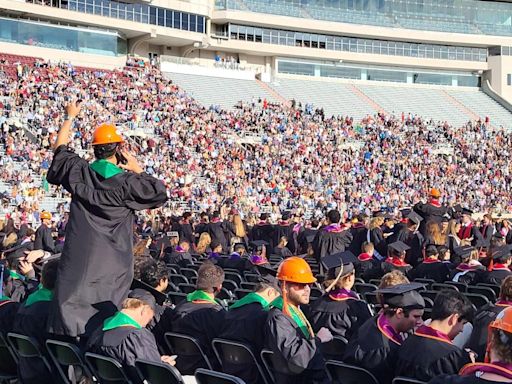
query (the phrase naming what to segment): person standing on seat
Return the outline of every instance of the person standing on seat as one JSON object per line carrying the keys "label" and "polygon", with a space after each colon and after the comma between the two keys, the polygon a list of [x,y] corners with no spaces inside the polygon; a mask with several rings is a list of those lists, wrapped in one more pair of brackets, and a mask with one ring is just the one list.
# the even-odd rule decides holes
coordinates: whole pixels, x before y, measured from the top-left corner
{"label": "person standing on seat", "polygon": [[80,104],[72,103],[67,105],[63,124],[59,131],[54,149],[54,157],[47,175],[48,182],[62,187],[71,194],[70,217],[66,229],[66,234],[54,299],[49,317],[49,333],[74,337],[88,334],[98,327],[105,318],[113,315],[127,296],[133,277],[133,226],[136,210],[156,208],[164,204],[167,199],[165,184],[144,172],[135,157],[122,147],[123,139],[114,125],[102,124],[94,131],[92,143],[96,160],[90,163],[76,154],[68,146],[74,120],[80,114]]}
{"label": "person standing on seat", "polygon": [[425,306],[424,300],[416,290],[424,286],[420,284],[410,283],[408,284],[400,284],[381,289],[376,292],[382,295],[383,310],[379,315],[366,321],[356,332],[349,341],[343,359],[345,363],[356,365],[369,371],[377,377],[380,384],[390,384],[394,376],[398,352],[404,340],[402,334],[408,332],[423,323],[422,318]]}
{"label": "person standing on seat", "polygon": [[297,257],[291,257],[284,260],[278,267],[277,278],[280,282],[282,296],[276,299],[272,303],[265,329],[265,347],[273,352],[273,366],[276,384],[312,384],[329,383],[325,368],[324,358],[320,350],[320,344],[331,341],[333,337],[330,331],[326,328],[322,328],[315,334],[309,322],[299,307],[308,304],[311,290],[310,285],[316,282],[309,265],[304,259]]}
{"label": "person standing on seat", "polygon": [[52,254],[56,253],[56,249],[54,240],[52,236],[52,232],[51,223],[52,216],[49,212],[45,211],[41,213],[41,224],[36,231],[35,236],[33,250],[41,250],[52,253]]}

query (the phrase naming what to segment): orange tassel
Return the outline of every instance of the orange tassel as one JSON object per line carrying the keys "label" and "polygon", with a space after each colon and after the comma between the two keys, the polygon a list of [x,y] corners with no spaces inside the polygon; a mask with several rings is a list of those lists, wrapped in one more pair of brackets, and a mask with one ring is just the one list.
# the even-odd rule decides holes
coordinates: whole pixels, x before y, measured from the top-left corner
{"label": "orange tassel", "polygon": [[493,271],[493,259],[492,256],[488,266],[488,271]]}

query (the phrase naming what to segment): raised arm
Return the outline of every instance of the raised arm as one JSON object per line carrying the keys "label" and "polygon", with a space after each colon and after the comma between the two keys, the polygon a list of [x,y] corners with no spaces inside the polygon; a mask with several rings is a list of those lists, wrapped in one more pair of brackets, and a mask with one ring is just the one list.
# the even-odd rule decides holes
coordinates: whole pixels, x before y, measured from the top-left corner
{"label": "raised arm", "polygon": [[77,116],[80,111],[81,103],[77,103],[76,101],[72,101],[65,107],[66,111],[64,118],[64,122],[60,129],[58,133],[57,139],[54,145],[54,151],[62,145],[67,145],[69,142],[70,132],[74,118]]}

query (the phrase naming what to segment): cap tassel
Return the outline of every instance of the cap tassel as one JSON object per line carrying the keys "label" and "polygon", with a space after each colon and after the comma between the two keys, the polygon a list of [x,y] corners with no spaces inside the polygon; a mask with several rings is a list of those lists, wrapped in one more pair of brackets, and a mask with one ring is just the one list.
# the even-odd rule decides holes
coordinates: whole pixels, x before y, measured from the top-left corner
{"label": "cap tassel", "polygon": [[343,272],[343,265],[342,263],[340,271],[337,276],[334,280],[326,289],[326,291],[327,293],[331,291],[334,286],[336,285],[340,278]]}
{"label": "cap tassel", "polygon": [[488,271],[493,271],[493,267],[494,261],[493,263],[493,259],[492,256],[490,262],[488,266]]}

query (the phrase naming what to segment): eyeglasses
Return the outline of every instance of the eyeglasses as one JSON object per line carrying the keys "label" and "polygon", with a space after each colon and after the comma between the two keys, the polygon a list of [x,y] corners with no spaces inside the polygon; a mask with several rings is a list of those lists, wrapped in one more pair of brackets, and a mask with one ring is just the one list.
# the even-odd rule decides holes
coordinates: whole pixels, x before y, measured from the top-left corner
{"label": "eyeglasses", "polygon": [[296,288],[298,290],[302,290],[306,288],[307,287],[311,287],[312,285],[312,283],[292,283],[292,286]]}

